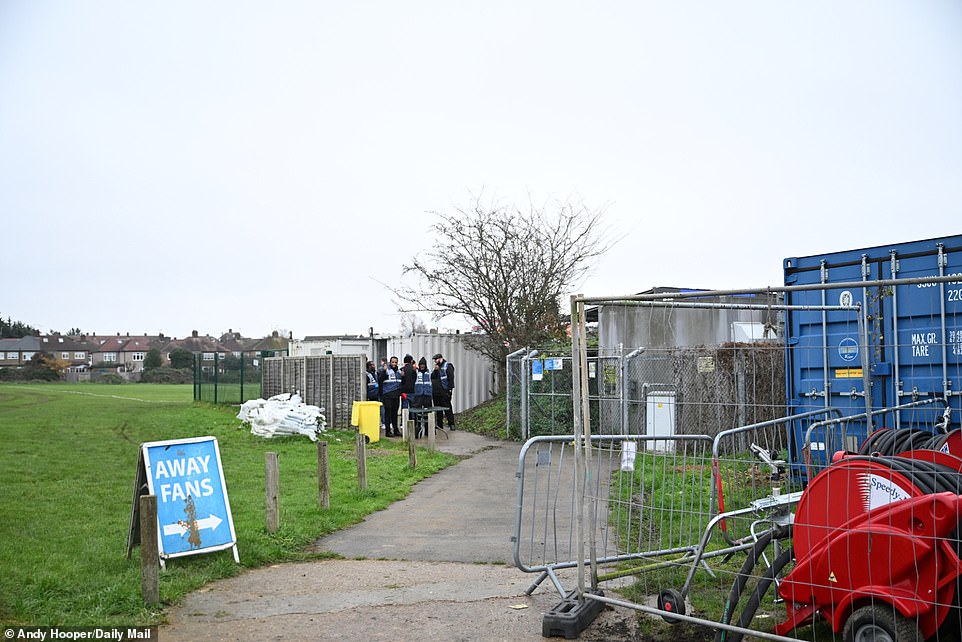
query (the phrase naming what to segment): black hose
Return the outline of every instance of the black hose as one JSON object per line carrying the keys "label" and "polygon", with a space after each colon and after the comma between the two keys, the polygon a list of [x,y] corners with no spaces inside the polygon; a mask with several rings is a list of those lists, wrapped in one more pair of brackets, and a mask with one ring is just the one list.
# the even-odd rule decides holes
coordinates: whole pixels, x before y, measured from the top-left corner
{"label": "black hose", "polygon": [[[726,602],[721,622],[725,624],[729,623],[746,584],[757,562],[762,556],[766,548],[776,539],[784,539],[791,536],[791,525],[772,528],[761,535],[749,552],[743,565],[739,571],[733,584]],[[715,634],[715,642],[725,642],[729,632],[720,628]]]}
{"label": "black hose", "polygon": [[[794,548],[790,547],[781,553],[766,570],[765,574],[759,579],[740,616],[737,625],[742,628],[748,628],[762,600],[775,578],[792,559],[794,555]],[[730,632],[726,642],[741,642],[743,634],[739,632]]]}

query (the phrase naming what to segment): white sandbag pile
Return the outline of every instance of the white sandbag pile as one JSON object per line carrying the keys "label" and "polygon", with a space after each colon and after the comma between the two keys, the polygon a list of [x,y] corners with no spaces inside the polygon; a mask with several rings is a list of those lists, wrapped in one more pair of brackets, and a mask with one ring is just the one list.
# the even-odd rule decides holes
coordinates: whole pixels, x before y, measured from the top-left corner
{"label": "white sandbag pile", "polygon": [[299,434],[308,436],[312,441],[316,441],[317,434],[326,430],[326,418],[323,413],[323,409],[316,406],[305,404],[298,393],[285,393],[266,399],[249,400],[242,405],[237,417],[243,422],[251,424],[251,433],[266,438]]}

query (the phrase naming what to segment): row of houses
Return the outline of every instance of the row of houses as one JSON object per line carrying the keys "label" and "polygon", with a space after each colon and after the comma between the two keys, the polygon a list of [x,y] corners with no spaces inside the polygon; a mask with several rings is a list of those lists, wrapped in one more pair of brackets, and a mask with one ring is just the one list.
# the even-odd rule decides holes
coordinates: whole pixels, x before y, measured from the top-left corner
{"label": "row of houses", "polygon": [[260,339],[243,338],[239,333],[230,330],[218,338],[194,331],[190,337],[179,339],[162,335],[133,335],[129,334],[103,335],[92,334],[72,335],[53,334],[0,339],[0,367],[20,367],[29,363],[36,354],[43,353],[66,363],[65,371],[69,373],[81,373],[93,368],[112,368],[122,373],[141,373],[148,352],[154,348],[161,354],[162,365],[169,365],[171,353],[180,348],[211,362],[231,356],[241,358],[245,356],[283,356],[289,354],[290,339],[275,332],[272,336]]}

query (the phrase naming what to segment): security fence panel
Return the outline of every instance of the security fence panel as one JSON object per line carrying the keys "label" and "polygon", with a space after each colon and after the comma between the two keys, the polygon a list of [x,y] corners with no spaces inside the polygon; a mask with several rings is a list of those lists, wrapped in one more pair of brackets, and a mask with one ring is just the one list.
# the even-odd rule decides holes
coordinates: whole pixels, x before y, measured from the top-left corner
{"label": "security fence panel", "polygon": [[194,400],[215,403],[240,405],[246,401],[261,397],[261,361],[256,354],[244,353],[240,356],[230,355],[225,356],[214,352],[208,360],[201,354],[195,355],[193,372],[194,388]]}
{"label": "security fence panel", "polygon": [[526,347],[509,354],[506,358],[506,377],[505,381],[506,401],[506,439],[520,439],[525,434],[522,416],[522,389],[523,369],[522,360],[528,351]]}

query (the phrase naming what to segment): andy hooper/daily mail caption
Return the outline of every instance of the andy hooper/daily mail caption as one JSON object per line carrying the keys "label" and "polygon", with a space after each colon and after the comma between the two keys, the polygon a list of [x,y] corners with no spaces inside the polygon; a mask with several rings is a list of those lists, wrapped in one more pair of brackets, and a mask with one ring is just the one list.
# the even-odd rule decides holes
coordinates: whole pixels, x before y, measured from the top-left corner
{"label": "andy hooper/daily mail caption", "polygon": [[111,640],[115,641],[140,640],[158,640],[156,627],[6,627],[4,631],[3,640],[36,640],[42,642],[57,640]]}

